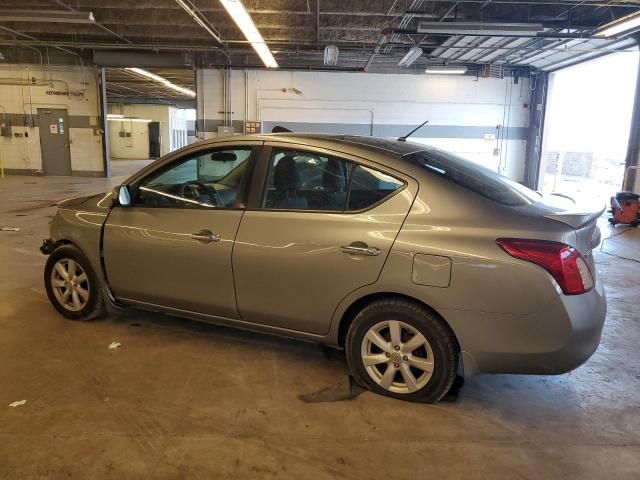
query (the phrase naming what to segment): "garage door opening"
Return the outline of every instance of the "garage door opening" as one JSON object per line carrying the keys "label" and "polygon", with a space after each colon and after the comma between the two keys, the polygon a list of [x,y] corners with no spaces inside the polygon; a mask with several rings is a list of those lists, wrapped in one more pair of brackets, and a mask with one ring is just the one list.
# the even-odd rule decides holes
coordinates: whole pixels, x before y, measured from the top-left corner
{"label": "garage door opening", "polygon": [[613,54],[568,68],[550,74],[539,181],[538,188],[545,193],[557,192],[579,198],[588,196],[599,201],[608,202],[611,195],[620,190],[622,185],[638,68],[638,55],[637,51]]}
{"label": "garage door opening", "polygon": [[194,141],[195,137],[195,87],[192,69],[154,68],[106,68],[107,107],[109,128],[109,147],[112,176],[130,175],[157,159]]}

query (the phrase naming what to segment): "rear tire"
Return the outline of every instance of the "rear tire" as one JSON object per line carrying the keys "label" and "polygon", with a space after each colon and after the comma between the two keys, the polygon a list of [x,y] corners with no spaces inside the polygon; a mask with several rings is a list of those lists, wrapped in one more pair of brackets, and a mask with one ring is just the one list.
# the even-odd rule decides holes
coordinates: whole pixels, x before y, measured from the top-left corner
{"label": "rear tire", "polygon": [[452,332],[441,318],[419,303],[400,298],[390,298],[370,303],[356,316],[349,329],[346,340],[346,350],[349,367],[356,382],[376,393],[406,401],[434,403],[440,400],[450,389],[456,377],[458,360],[457,343]]}
{"label": "rear tire", "polygon": [[104,305],[101,284],[89,261],[80,249],[72,245],[64,245],[55,249],[48,258],[44,270],[44,279],[45,287],[49,300],[57,311],[68,319],[83,321],[97,318],[104,313]]}

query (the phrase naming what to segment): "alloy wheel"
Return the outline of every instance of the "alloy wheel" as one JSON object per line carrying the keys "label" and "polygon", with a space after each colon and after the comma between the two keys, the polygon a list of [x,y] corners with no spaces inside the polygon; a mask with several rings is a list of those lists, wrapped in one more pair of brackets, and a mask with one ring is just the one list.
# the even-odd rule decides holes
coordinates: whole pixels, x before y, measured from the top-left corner
{"label": "alloy wheel", "polygon": [[362,341],[361,350],[361,358],[366,371],[373,381],[386,390],[396,393],[411,393],[421,389],[428,383],[432,376],[434,367],[434,358],[433,351],[428,341],[423,334],[409,324],[396,320],[388,320],[376,324],[369,328]]}
{"label": "alloy wheel", "polygon": [[51,286],[56,299],[65,309],[76,312],[82,310],[88,303],[90,296],[90,287],[88,278],[86,273],[82,268],[79,263],[69,258],[64,258],[57,261],[51,272]]}

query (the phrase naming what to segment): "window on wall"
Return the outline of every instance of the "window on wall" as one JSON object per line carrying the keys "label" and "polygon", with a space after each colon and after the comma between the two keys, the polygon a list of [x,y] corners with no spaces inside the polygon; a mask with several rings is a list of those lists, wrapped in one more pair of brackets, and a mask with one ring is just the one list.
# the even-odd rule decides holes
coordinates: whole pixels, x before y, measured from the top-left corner
{"label": "window on wall", "polygon": [[297,210],[341,211],[363,210],[383,200],[405,184],[401,181],[374,169],[368,168],[340,158],[315,153],[286,149],[274,149],[271,157],[262,207],[268,209]]}
{"label": "window on wall", "polygon": [[247,162],[251,154],[251,147],[209,151],[195,155],[189,155],[171,164],[159,172],[155,172],[141,182],[138,191],[136,205],[141,207],[170,208],[228,208],[234,205],[240,184],[245,172]]}

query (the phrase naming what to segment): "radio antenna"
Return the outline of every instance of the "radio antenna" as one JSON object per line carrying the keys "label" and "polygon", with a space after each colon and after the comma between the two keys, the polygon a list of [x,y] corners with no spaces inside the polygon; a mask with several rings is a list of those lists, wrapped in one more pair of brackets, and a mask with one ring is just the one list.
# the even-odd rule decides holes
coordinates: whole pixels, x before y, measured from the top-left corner
{"label": "radio antenna", "polygon": [[406,139],[429,122],[429,120],[427,120],[420,125],[404,136],[398,138],[397,141],[406,142]]}

